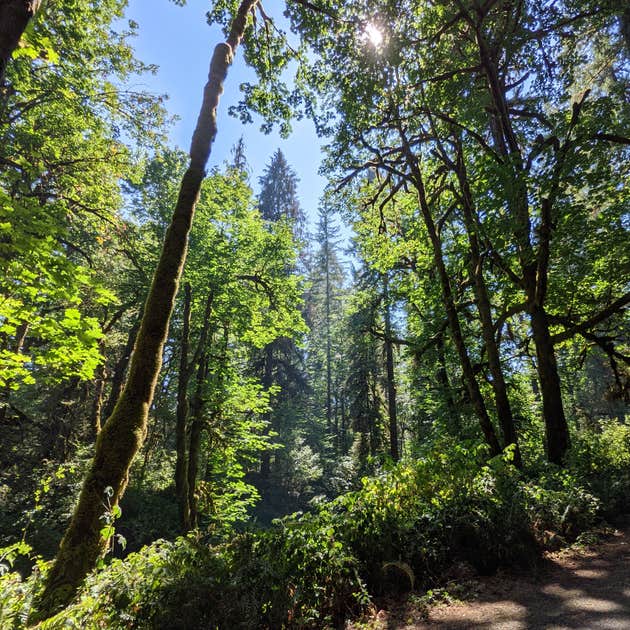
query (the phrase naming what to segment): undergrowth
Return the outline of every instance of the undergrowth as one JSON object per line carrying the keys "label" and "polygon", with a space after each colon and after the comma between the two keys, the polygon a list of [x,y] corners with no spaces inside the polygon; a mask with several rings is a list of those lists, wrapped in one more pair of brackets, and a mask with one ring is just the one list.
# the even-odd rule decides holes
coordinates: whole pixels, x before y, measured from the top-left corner
{"label": "undergrowth", "polygon": [[[539,463],[519,473],[510,463],[510,453],[487,461],[484,446],[438,443],[418,461],[401,463],[375,477],[363,479],[362,488],[319,505],[313,513],[293,515],[276,522],[270,530],[244,532],[219,545],[208,545],[201,535],[156,542],[91,574],[72,606],[41,625],[41,629],[96,628],[224,629],[342,627],[344,620],[368,608],[371,596],[390,590],[436,586],[455,564],[464,562],[485,574],[501,565],[532,563],[549,539],[549,532],[566,540],[574,539],[604,516],[626,511],[630,494],[630,427],[610,422],[599,431],[576,436],[567,469]],[[30,554],[26,544],[1,551],[6,573],[0,578],[0,627],[23,628],[32,596],[41,587],[44,562],[26,579],[10,568],[17,556]]]}

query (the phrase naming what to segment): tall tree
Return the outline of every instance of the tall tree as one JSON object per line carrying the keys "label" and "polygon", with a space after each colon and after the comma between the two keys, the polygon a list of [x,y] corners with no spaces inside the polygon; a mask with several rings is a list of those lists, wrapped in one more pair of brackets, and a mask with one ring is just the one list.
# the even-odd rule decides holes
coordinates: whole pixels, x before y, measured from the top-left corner
{"label": "tall tree", "polygon": [[307,364],[313,389],[314,411],[318,421],[323,413],[326,433],[332,438],[335,453],[338,453],[340,445],[340,417],[342,402],[340,359],[343,343],[341,339],[342,332],[345,291],[345,275],[340,253],[340,228],[336,223],[334,213],[329,207],[324,206],[320,208],[316,236],[317,248],[313,256],[309,271],[309,288],[306,298],[306,306],[310,327],[307,349]]}
{"label": "tall tree", "polygon": [[292,227],[296,238],[300,239],[304,237],[305,218],[297,196],[297,189],[298,179],[294,171],[288,163],[281,150],[277,149],[259,180],[260,189],[259,200],[260,208],[263,218],[273,222],[282,221],[289,223]]}
{"label": "tall tree", "polygon": [[[270,229],[277,229],[273,226],[285,225],[292,233],[298,248],[303,247],[305,219],[297,194],[297,176],[286,160],[282,152],[279,148],[273,155],[263,174],[260,178],[259,208],[263,218],[269,222]],[[264,386],[267,390],[274,385],[280,388],[275,400],[276,413],[270,410],[267,416],[270,431],[280,429],[279,414],[288,402],[290,392],[304,388],[304,381],[301,352],[292,338],[280,338],[269,344],[255,361],[259,366],[259,371]],[[263,452],[261,460],[261,474],[264,479],[270,475],[271,452]],[[287,277],[296,275],[298,264],[287,265],[284,270]]]}
{"label": "tall tree", "polygon": [[386,360],[387,395],[389,423],[390,447],[390,455],[394,461],[398,461],[400,456],[399,433],[397,407],[396,382],[394,360],[394,345],[392,337],[393,333],[392,318],[392,306],[390,296],[389,280],[386,273],[382,279],[382,289],[384,320],[384,341]]}
{"label": "tall tree", "polygon": [[47,577],[45,587],[34,606],[31,621],[47,618],[69,601],[104,549],[106,543],[101,533],[101,519],[106,489],[111,488],[111,505],[116,506],[126,486],[130,467],[145,437],[147,418],[161,364],[162,352],[168,329],[168,325],[186,254],[187,239],[205,172],[205,168],[217,130],[216,113],[225,78],[237,47],[244,35],[250,13],[257,5],[257,0],[245,0],[239,7],[226,41],[215,47],[201,110],[190,149],[190,164],[183,178],[178,199],[149,294],[137,338],[126,384],[113,412],[98,435],[95,456],[83,486],[79,500],[55,561]]}
{"label": "tall tree", "polygon": [[[473,149],[470,169],[473,193],[483,219],[484,249],[501,277],[498,281],[511,295],[506,317],[527,313],[546,428],[545,440],[549,461],[561,464],[569,444],[568,426],[564,411],[553,329],[562,308],[551,303],[557,258],[555,244],[563,237],[558,228],[568,202],[581,196],[571,174],[588,152],[607,145],[614,156],[621,156],[627,143],[627,121],[618,81],[601,82],[602,71],[617,76],[624,71],[620,56],[597,66],[599,70],[577,80],[583,57],[597,61],[600,47],[579,44],[600,33],[619,32],[619,12],[613,3],[602,3],[592,11],[583,12],[572,2],[555,5],[506,1],[481,5],[458,2],[438,6],[415,4],[409,19],[401,20],[399,3],[378,3],[379,43],[359,35],[362,16],[356,6],[336,2],[319,12],[304,3],[290,4],[288,14],[314,50],[317,61],[301,73],[310,77],[309,85],[336,97],[341,122],[332,130],[330,170],[346,176],[345,183],[377,166],[393,186],[413,185],[418,191],[418,207],[434,252],[436,269],[446,302],[450,328],[465,373],[470,396],[487,436],[491,436],[488,408],[475,383],[477,367],[465,358],[466,340],[460,332],[452,297],[455,284],[449,271],[440,232],[443,225],[455,225],[452,211],[443,216],[430,215],[439,196],[452,184],[444,179],[444,166],[433,162],[439,142],[447,143],[459,132]],[[622,307],[624,296],[615,291],[605,301],[592,296],[599,307],[585,325]],[[591,191],[601,187],[608,176],[600,166],[589,180]],[[616,190],[607,187],[608,200],[616,200]],[[552,64],[548,50],[557,51]],[[500,325],[504,314],[494,314]]]}

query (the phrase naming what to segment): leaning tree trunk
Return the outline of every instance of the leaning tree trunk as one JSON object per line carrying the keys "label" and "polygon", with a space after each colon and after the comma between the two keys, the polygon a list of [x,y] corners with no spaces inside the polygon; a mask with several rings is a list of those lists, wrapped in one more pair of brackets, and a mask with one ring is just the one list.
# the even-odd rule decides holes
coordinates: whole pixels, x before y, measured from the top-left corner
{"label": "leaning tree trunk", "polygon": [[522,464],[517,434],[500,358],[500,350],[496,340],[490,300],[483,270],[483,263],[478,235],[478,224],[472,194],[468,182],[468,178],[462,152],[461,144],[459,143],[456,170],[462,194],[462,207],[465,225],[469,243],[470,263],[470,273],[481,325],[482,335],[486,350],[490,370],[498,420],[500,425],[505,447],[514,445],[514,465],[519,468]]}
{"label": "leaning tree trunk", "polygon": [[[523,165],[523,157],[510,116],[505,86],[499,75],[494,49],[486,40],[480,26],[476,31],[480,62],[487,79],[489,95],[495,109],[496,125],[503,139],[501,150],[512,169],[513,186],[509,192],[514,235],[522,276],[523,288],[527,296],[528,309],[538,361],[537,367],[543,404],[543,412],[546,430],[547,456],[549,461],[561,466],[570,443],[568,426],[564,411],[558,370],[546,312],[544,308],[548,269],[549,242],[552,229],[550,199],[544,200],[539,228],[541,240],[537,257],[530,236],[532,225],[529,208],[530,204],[527,186],[527,173]],[[574,116],[579,115],[579,110],[574,107]]]}
{"label": "leaning tree trunk", "polygon": [[217,131],[216,113],[225,78],[234,53],[244,34],[248,15],[257,4],[257,0],[243,0],[233,21],[227,41],[216,46],[210,66],[209,79],[205,87],[202,107],[191,144],[189,167],[183,177],[177,202],[147,300],[126,383],[112,414],[100,432],[96,445],[96,452],[70,523],[64,535],[55,561],[47,577],[44,589],[34,603],[30,622],[46,619],[69,603],[77,589],[109,544],[101,535],[104,496],[106,489],[111,488],[110,506],[117,506],[127,484],[130,467],[145,438],[148,416],[162,360],[162,353],[187,249],[187,240],[211,148]]}
{"label": "leaning tree trunk", "polygon": [[427,199],[424,181],[418,162],[412,151],[404,131],[400,127],[399,132],[402,142],[407,162],[412,174],[412,181],[418,194],[419,209],[423,219],[433,251],[434,264],[437,271],[441,287],[442,297],[453,342],[460,360],[463,378],[474,410],[478,418],[479,424],[492,456],[498,455],[501,451],[500,445],[474,372],[465,342],[456,307],[449,276],[445,264],[442,249],[442,245]]}
{"label": "leaning tree trunk", "polygon": [[42,0],[0,0],[0,87],[3,87],[6,68],[13,52],[17,47],[22,36],[29,22],[38,10]]}

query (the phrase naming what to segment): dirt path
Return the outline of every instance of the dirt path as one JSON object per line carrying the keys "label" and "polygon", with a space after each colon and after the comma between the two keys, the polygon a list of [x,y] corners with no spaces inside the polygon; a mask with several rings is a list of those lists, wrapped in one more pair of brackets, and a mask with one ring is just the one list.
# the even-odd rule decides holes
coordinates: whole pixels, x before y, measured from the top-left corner
{"label": "dirt path", "polygon": [[470,601],[433,607],[428,612],[410,603],[396,606],[389,612],[381,611],[373,622],[366,627],[376,630],[462,630],[475,629],[512,630],[630,630],[630,528],[626,527],[604,542],[590,549],[570,550],[548,555],[546,564],[536,575],[483,578],[474,583],[474,600]]}

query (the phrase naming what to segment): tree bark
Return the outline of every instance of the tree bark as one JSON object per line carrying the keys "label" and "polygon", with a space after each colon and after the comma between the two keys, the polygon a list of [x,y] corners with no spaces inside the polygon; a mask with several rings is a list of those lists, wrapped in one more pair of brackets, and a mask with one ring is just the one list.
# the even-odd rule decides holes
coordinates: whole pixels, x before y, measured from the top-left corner
{"label": "tree bark", "polygon": [[29,22],[40,8],[41,0],[0,0],[0,89],[4,84],[6,68],[13,52],[18,45],[21,38]]}
{"label": "tree bark", "polygon": [[204,404],[203,393],[208,367],[208,358],[205,354],[199,361],[197,373],[195,393],[191,405],[191,422],[188,455],[188,463],[186,472],[187,478],[186,486],[188,494],[187,501],[189,513],[188,529],[197,527],[198,521],[198,500],[196,491],[203,424],[203,408]]}
{"label": "tree bark", "polygon": [[188,386],[190,373],[188,356],[189,352],[191,306],[191,286],[187,282],[184,286],[183,321],[180,345],[180,355],[177,396],[176,415],[176,454],[175,481],[181,529],[185,532],[190,529],[190,508],[188,500],[188,490],[186,470],[187,461],[186,444],[186,432],[189,408],[188,401]]}
{"label": "tree bark", "polygon": [[468,182],[461,144],[459,144],[456,168],[456,173],[460,184],[463,215],[469,244],[470,260],[470,275],[473,282],[473,288],[490,370],[497,414],[503,437],[504,447],[514,445],[514,457],[513,462],[516,467],[520,468],[522,464],[517,434],[500,359],[500,352],[495,336],[495,328],[492,316],[491,305],[483,271],[483,263],[478,235],[478,222],[471,191]]}
{"label": "tree bark", "polygon": [[438,274],[442,291],[442,298],[445,308],[452,338],[459,357],[465,384],[473,407],[478,418],[481,430],[488,445],[492,456],[499,454],[501,450],[493,425],[486,408],[485,403],[475,376],[465,343],[452,291],[450,279],[444,261],[441,242],[427,200],[423,177],[416,158],[411,149],[404,131],[400,127],[399,132],[402,141],[407,162],[412,174],[412,180],[417,192],[420,211],[429,237],[433,252],[434,264]]}
{"label": "tree bark", "polygon": [[216,113],[225,78],[234,53],[245,32],[248,15],[257,4],[257,0],[243,0],[233,21],[227,41],[216,46],[210,66],[209,79],[205,87],[202,106],[191,144],[189,167],[183,177],[178,199],[148,296],[126,383],[120,398],[98,437],[95,456],[83,485],[72,519],[64,535],[55,561],[48,574],[43,591],[35,600],[29,622],[34,623],[51,616],[69,603],[77,589],[105,550],[108,542],[101,535],[104,493],[107,488],[112,488],[111,506],[117,506],[127,484],[130,467],[145,438],[148,416],[162,360],[162,353],[168,330],[168,326],[186,255],[188,236],[205,173],[205,169],[217,130]]}
{"label": "tree bark", "polygon": [[400,457],[398,439],[399,441],[398,433],[397,410],[395,374],[394,368],[393,345],[391,338],[391,311],[389,302],[388,281],[386,274],[384,277],[384,298],[385,304],[384,309],[385,339],[386,362],[388,407],[390,442],[390,455],[394,461],[398,461]]}
{"label": "tree bark", "polygon": [[[265,390],[269,390],[273,383],[273,350],[274,346],[273,342],[266,346],[265,351],[265,355],[264,372],[262,381],[262,385]],[[265,450],[261,455],[261,460],[260,473],[262,478],[267,479],[270,473],[270,460],[271,456],[269,450]],[[264,430],[265,434],[269,433],[271,426],[271,413],[267,412],[265,415],[265,419],[268,423]]]}

